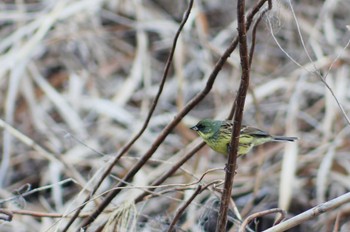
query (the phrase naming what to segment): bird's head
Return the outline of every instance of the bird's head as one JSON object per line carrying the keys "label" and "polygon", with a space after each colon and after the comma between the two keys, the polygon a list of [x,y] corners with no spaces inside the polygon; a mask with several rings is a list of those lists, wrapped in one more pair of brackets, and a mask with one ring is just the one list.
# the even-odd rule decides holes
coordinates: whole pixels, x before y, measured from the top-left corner
{"label": "bird's head", "polygon": [[201,137],[205,139],[209,138],[215,134],[220,128],[222,122],[217,120],[206,119],[199,121],[196,125],[190,128],[190,129],[196,131]]}

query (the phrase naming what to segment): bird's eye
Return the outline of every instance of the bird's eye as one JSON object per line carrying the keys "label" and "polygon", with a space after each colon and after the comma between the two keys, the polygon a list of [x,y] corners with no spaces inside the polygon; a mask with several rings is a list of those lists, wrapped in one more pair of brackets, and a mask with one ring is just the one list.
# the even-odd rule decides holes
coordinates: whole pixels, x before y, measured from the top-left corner
{"label": "bird's eye", "polygon": [[200,124],[199,124],[196,126],[199,131],[202,131],[204,128],[204,126]]}
{"label": "bird's eye", "polygon": [[202,132],[203,133],[209,133],[211,130],[211,128],[205,125],[201,124],[197,125],[198,130]]}

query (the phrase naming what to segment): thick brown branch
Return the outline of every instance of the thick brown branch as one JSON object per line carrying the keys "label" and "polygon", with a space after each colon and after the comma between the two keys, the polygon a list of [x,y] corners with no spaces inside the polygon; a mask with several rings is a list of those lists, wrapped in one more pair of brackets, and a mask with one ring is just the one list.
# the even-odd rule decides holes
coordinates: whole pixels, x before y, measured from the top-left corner
{"label": "thick brown branch", "polygon": [[237,3],[238,31],[240,54],[242,73],[240,86],[238,91],[236,108],[233,121],[234,125],[232,132],[232,134],[229,152],[228,159],[226,166],[226,172],[225,179],[224,188],[221,200],[220,208],[216,230],[218,232],[224,232],[226,228],[228,208],[231,197],[231,193],[233,184],[233,180],[235,172],[238,149],[239,143],[239,138],[243,115],[245,100],[247,92],[249,85],[249,71],[250,67],[249,62],[247,42],[246,34],[245,11],[245,0],[239,0]]}

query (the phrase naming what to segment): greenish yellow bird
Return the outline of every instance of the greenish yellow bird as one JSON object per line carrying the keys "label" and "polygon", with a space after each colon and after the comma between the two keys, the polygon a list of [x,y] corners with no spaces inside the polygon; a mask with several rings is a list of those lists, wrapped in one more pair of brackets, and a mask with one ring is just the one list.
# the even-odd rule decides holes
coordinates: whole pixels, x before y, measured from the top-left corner
{"label": "greenish yellow bird", "polygon": [[[194,126],[190,128],[198,133],[198,134],[206,143],[210,147],[215,151],[222,154],[227,155],[228,153],[228,148],[231,140],[231,136],[233,124],[231,121],[225,121],[217,120],[205,119],[200,121]],[[267,142],[276,141],[295,141],[298,137],[273,136],[264,131],[253,127],[247,126],[242,125],[240,132],[239,141],[238,156],[246,154],[255,146],[263,144]]]}

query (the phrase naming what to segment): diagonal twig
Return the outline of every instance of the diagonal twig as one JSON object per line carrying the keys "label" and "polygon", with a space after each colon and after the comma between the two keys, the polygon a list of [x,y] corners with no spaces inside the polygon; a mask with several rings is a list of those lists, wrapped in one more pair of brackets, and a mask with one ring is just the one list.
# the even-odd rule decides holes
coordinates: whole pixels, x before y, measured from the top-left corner
{"label": "diagonal twig", "polygon": [[[136,136],[123,148],[119,154],[111,164],[106,171],[98,184],[98,186],[94,192],[96,192],[97,188],[101,185],[102,181],[107,177],[114,166],[119,160],[130,148],[138,139],[143,133],[147,127],[150,120],[153,114],[155,107],[156,107],[164,86],[170,67],[175,51],[178,38],[184,26],[188,19],[193,4],[193,0],[191,0],[188,5],[182,21],[176,34],[174,39],[172,48],[167,61],[166,64],[161,83],[159,87],[158,92],[153,102],[150,110],[148,115],[142,128]],[[98,216],[114,197],[118,194],[120,190],[118,189],[111,192],[107,197],[101,204],[93,214],[91,218],[90,216],[84,223],[83,221],[83,226],[87,225],[94,221],[97,216]],[[131,179],[140,167],[141,167],[145,164],[159,145],[152,146],[153,149],[155,147],[154,151],[149,152],[144,155],[141,159],[129,172],[124,179],[126,181]],[[67,226],[64,231],[66,231],[69,227],[69,225],[75,220],[71,220],[71,222]],[[163,140],[165,139],[166,135],[170,132],[172,128],[167,132],[166,132]],[[123,186],[123,183],[119,183],[118,187],[119,186]],[[78,210],[76,214],[77,216],[81,210],[80,208],[78,213]],[[175,127],[177,123],[173,126]]]}
{"label": "diagonal twig", "polygon": [[173,45],[167,60],[160,85],[156,96],[151,105],[149,112],[143,125],[139,132],[124,146],[116,157],[103,174],[99,182],[97,183],[92,192],[84,201],[80,208],[76,212],[71,219],[67,224],[63,231],[67,231],[71,225],[75,220],[79,214],[86,204],[83,204],[89,201],[92,195],[94,195],[102,183],[105,179],[110,173],[112,169],[115,165],[120,159],[132,146],[141,136],[146,129],[152,116],[162,92],[165,84],[166,78],[168,74],[173,57],[175,52],[177,41],[184,26],[188,18],[193,4],[193,0],[191,0],[187,9],[184,17],[174,38]]}

